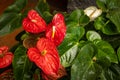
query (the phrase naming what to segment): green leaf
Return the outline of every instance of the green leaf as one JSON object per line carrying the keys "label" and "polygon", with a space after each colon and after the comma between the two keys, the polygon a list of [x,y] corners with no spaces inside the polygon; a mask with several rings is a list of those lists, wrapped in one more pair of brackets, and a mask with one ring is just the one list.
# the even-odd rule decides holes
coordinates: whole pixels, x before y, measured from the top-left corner
{"label": "green leaf", "polygon": [[71,66],[71,65],[77,54],[78,50],[78,43],[74,44],[72,47],[71,45],[71,49],[70,47],[63,55],[61,55],[60,59],[61,57],[61,63],[64,67],[68,67]]}
{"label": "green leaf", "polygon": [[66,21],[67,28],[72,27],[79,26],[79,24],[75,22],[71,21]]}
{"label": "green leaf", "polygon": [[97,59],[100,60],[104,58],[108,59],[109,61],[114,63],[118,63],[117,56],[115,53],[115,52],[113,48],[108,42],[101,40],[94,40],[94,44],[97,46],[98,50],[98,52],[96,56]]}
{"label": "green leaf", "polygon": [[27,49],[22,46],[20,46],[15,50],[13,64],[13,68],[14,76],[15,80],[30,80],[31,78],[31,70],[30,72],[32,65],[32,64],[29,60],[26,54]]}
{"label": "green leaf", "polygon": [[17,28],[21,27],[23,16],[23,14],[21,14],[22,9],[26,6],[27,2],[27,0],[16,0],[15,3],[14,3],[6,9],[0,17],[0,36],[7,34],[13,31]]}
{"label": "green leaf", "polygon": [[82,15],[79,20],[79,24],[83,26],[87,25],[90,21],[90,18],[86,15]]}
{"label": "green leaf", "polygon": [[105,11],[106,10],[106,6],[105,3],[106,5],[106,0],[96,0],[96,3],[98,7]]}
{"label": "green leaf", "polygon": [[106,0],[106,5],[108,9],[113,9],[120,8],[120,1],[118,0]]}
{"label": "green leaf", "polygon": [[113,35],[118,34],[118,31],[116,26],[109,20],[104,17],[106,16],[101,16],[97,18],[94,22],[94,26],[96,30],[100,30],[105,34],[109,35]]}
{"label": "green leaf", "polygon": [[[98,6],[101,8],[103,7],[103,5],[106,6],[107,9],[106,9],[106,12],[107,12],[107,18],[110,19],[113,23],[116,26],[117,30],[120,33],[120,26],[119,26],[120,25],[120,1],[119,0],[97,0]],[[109,28],[107,26],[108,30],[111,30],[112,31],[114,30],[115,31],[115,28],[114,27],[109,27]],[[106,27],[104,31],[106,30]],[[112,29],[114,29],[112,30]],[[108,31],[110,33],[109,31]],[[110,26],[110,25],[109,25]],[[106,31],[107,32],[107,31]]]}
{"label": "green leaf", "polygon": [[105,76],[103,69],[100,75],[99,74],[98,80],[107,80]]}
{"label": "green leaf", "polygon": [[39,1],[36,7],[35,8],[43,18],[43,13],[46,11],[50,11],[50,8],[47,2],[45,1],[47,0],[37,0]]}
{"label": "green leaf", "polygon": [[102,16],[100,16],[94,20],[94,26],[96,30],[102,30],[100,29],[104,28],[106,21],[106,19]]}
{"label": "green leaf", "polygon": [[70,15],[68,19],[68,21],[72,21],[78,23],[79,25],[79,20],[82,15],[84,15],[84,12],[82,10],[76,9],[78,10],[74,10]]}
{"label": "green leaf", "polygon": [[110,11],[109,12],[107,15],[107,16],[113,23],[116,27],[118,32],[120,33],[120,7],[119,9],[115,9]]}
{"label": "green leaf", "polygon": [[84,36],[85,32],[85,31],[83,27],[81,27],[75,26],[77,27],[72,27],[67,29],[67,31],[64,41],[62,43],[58,48],[60,55],[64,54],[65,52],[71,48],[74,44],[78,43],[80,39]]}
{"label": "green leaf", "polygon": [[5,9],[4,13],[9,13],[13,12],[18,13],[25,7],[28,1],[29,0],[15,0],[15,1],[12,5],[8,6],[6,10]]}
{"label": "green leaf", "polygon": [[104,70],[103,71],[104,76],[106,79],[107,80],[120,80],[120,65],[116,64],[112,64],[110,67]]}
{"label": "green leaf", "polygon": [[106,21],[107,24],[104,25],[101,30],[104,34],[109,35],[114,35],[119,33],[115,25],[112,23],[108,21],[108,24]]}
{"label": "green leaf", "polygon": [[90,41],[95,41],[93,40],[100,39],[101,41],[101,37],[97,32],[93,31],[88,31],[86,34],[86,38]]}
{"label": "green leaf", "polygon": [[53,16],[50,12],[46,11],[43,13],[43,18],[45,19],[46,23],[50,23],[52,20]]}
{"label": "green leaf", "polygon": [[86,44],[86,45],[82,47],[77,57],[73,63],[72,67],[71,68],[71,80],[96,80],[96,79],[100,73],[101,71],[101,70],[100,66],[93,62],[93,58],[96,52],[95,49],[92,44]]}
{"label": "green leaf", "polygon": [[16,13],[4,13],[4,14],[0,16],[0,36],[10,33],[13,31],[17,28],[21,27],[22,20],[23,18],[22,14]]}
{"label": "green leaf", "polygon": [[85,33],[85,29],[83,27],[75,26],[76,27],[71,27],[67,29],[66,39],[67,38],[69,38],[71,40],[78,41],[83,37]]}

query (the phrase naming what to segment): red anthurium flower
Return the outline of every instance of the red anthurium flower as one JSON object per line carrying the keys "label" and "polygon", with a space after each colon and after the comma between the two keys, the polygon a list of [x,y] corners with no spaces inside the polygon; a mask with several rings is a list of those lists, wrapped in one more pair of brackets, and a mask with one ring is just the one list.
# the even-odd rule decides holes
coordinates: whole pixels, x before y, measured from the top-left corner
{"label": "red anthurium flower", "polygon": [[6,46],[2,46],[4,47],[0,47],[0,68],[4,68],[8,66],[12,63],[13,58],[13,54],[10,52],[8,52],[8,47]]}
{"label": "red anthurium flower", "polygon": [[42,17],[34,10],[30,10],[28,13],[28,15],[25,19],[24,17],[22,24],[25,31],[32,33],[39,33],[45,31],[46,27],[46,23]]}
{"label": "red anthurium flower", "polygon": [[59,13],[54,16],[52,21],[48,26],[46,30],[46,37],[55,43],[56,46],[58,46],[63,40],[65,36],[66,32],[66,27],[64,19],[64,16],[61,14]]}
{"label": "red anthurium flower", "polygon": [[29,48],[27,53],[30,60],[34,62],[35,62],[36,65],[40,68],[41,68],[44,73],[47,74],[51,75],[52,74],[57,74],[59,67],[60,61],[57,49],[56,48],[56,47],[53,42],[52,42],[48,39],[44,38],[40,38],[38,42],[37,41],[37,45],[36,48]]}

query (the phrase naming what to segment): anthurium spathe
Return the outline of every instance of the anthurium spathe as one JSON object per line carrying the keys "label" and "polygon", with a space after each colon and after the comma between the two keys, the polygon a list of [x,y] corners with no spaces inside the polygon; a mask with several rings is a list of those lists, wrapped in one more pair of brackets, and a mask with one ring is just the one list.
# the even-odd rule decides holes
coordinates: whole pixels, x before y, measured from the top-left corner
{"label": "anthurium spathe", "polygon": [[57,13],[53,18],[52,21],[48,26],[46,30],[46,37],[55,43],[56,46],[60,45],[60,44],[63,40],[65,36],[66,32],[66,27],[64,19],[64,17],[61,13]]}
{"label": "anthurium spathe", "polygon": [[28,15],[25,19],[24,17],[22,24],[25,31],[32,33],[39,33],[45,31],[46,27],[46,23],[42,17],[37,13],[38,12],[34,10],[30,10],[28,13]]}
{"label": "anthurium spathe", "polygon": [[4,68],[8,66],[12,63],[13,58],[13,54],[10,52],[8,52],[8,47],[7,46],[4,46],[0,47],[0,68]]}
{"label": "anthurium spathe", "polygon": [[34,48],[29,48],[27,53],[30,60],[34,62],[39,68],[41,68],[42,71],[47,75],[52,75],[57,74],[59,69],[60,61],[57,49],[56,48],[56,47],[53,42],[48,39],[44,38],[40,38],[37,43],[36,47]]}

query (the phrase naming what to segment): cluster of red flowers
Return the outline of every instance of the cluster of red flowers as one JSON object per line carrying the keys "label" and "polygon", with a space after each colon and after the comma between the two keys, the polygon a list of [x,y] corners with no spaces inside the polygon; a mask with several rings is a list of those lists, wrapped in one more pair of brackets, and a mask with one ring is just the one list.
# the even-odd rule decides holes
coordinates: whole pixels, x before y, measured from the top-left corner
{"label": "cluster of red flowers", "polygon": [[[37,65],[42,71],[42,75],[45,80],[55,80],[66,74],[64,67],[60,64],[60,58],[57,50],[57,46],[60,45],[64,38],[66,33],[66,27],[64,19],[64,17],[61,13],[57,13],[53,18],[51,22],[47,25],[44,19],[34,10],[30,10],[27,17],[23,19],[23,23],[22,24],[25,31],[34,34],[38,34],[44,32],[45,32],[45,36],[39,39],[37,42],[35,47],[32,47],[28,48],[27,54],[29,59]],[[12,63],[13,57],[14,56],[10,51],[9,53],[8,48],[7,46],[4,46],[0,47],[0,68],[4,68],[8,66]]]}
{"label": "cluster of red flowers", "polygon": [[47,25],[44,19],[34,10],[30,10],[27,17],[23,19],[23,23],[22,23],[24,30],[28,32],[33,34],[37,34],[43,32],[45,32],[45,36],[41,38],[39,38],[39,40],[37,42],[35,47],[28,48],[28,50],[27,54],[30,60],[36,64],[42,71],[42,73],[43,77],[47,80],[49,79],[50,80],[51,77],[56,78],[56,79],[61,76],[60,69],[62,69],[63,68],[61,64],[60,63],[60,58],[57,50],[57,46],[60,45],[64,38],[66,33],[66,27],[64,19],[64,16],[60,13],[58,13],[55,15],[50,23],[50,24]]}

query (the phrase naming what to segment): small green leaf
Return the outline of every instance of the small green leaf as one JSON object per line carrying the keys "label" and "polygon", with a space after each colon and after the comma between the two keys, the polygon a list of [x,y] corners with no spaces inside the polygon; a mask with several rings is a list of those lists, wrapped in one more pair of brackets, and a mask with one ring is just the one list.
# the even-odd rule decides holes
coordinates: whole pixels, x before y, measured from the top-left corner
{"label": "small green leaf", "polygon": [[82,27],[81,27],[77,26],[79,27],[75,26],[77,27],[72,27],[67,29],[67,32],[66,37],[69,38],[70,38],[70,40],[78,41],[83,37],[85,33],[85,29]]}
{"label": "small green leaf", "polygon": [[74,10],[70,15],[68,19],[68,21],[71,21],[79,23],[80,16],[84,15],[84,12],[82,10],[76,9],[78,10]]}
{"label": "small green leaf", "polygon": [[107,16],[113,23],[116,27],[118,32],[120,33],[120,7],[119,9],[115,9],[110,11],[109,12],[107,15]]}
{"label": "small green leaf", "polygon": [[93,31],[88,31],[86,34],[86,36],[89,41],[93,41],[97,39],[100,39],[101,41],[101,37],[97,32]]}
{"label": "small green leaf", "polygon": [[108,19],[104,17],[106,16],[101,16],[97,18],[94,22],[94,26],[96,30],[100,30],[105,34],[109,35],[113,35],[118,34],[118,32],[117,27]]}
{"label": "small green leaf", "polygon": [[78,50],[78,43],[77,43],[70,48],[62,55],[61,56],[61,63],[64,67],[68,67],[71,66],[71,65],[77,54]]}
{"label": "small green leaf", "polygon": [[101,16],[97,18],[94,20],[94,26],[96,30],[102,30],[100,29],[104,28],[106,21],[107,20],[103,17]]}
{"label": "small green leaf", "polygon": [[113,48],[108,42],[101,40],[94,40],[94,44],[97,46],[98,50],[98,52],[96,56],[97,59],[100,60],[104,58],[108,59],[109,61],[114,63],[118,63],[117,56],[115,53],[115,52]]}
{"label": "small green leaf", "polygon": [[106,5],[106,0],[96,0],[96,2],[97,6],[103,10],[106,10],[106,6],[105,3]]}
{"label": "small green leaf", "polygon": [[26,49],[22,46],[20,46],[15,50],[13,64],[13,68],[14,76],[15,80],[30,80],[31,78],[31,70],[32,64],[29,60],[26,54],[27,49]]}
{"label": "small green leaf", "polygon": [[90,21],[90,18],[86,15],[82,15],[79,20],[79,24],[83,26],[87,25]]}
{"label": "small green leaf", "polygon": [[114,35],[119,33],[116,27],[113,23],[109,22],[107,23],[106,21],[107,24],[106,25],[102,27],[101,31],[105,34],[110,35]]}

